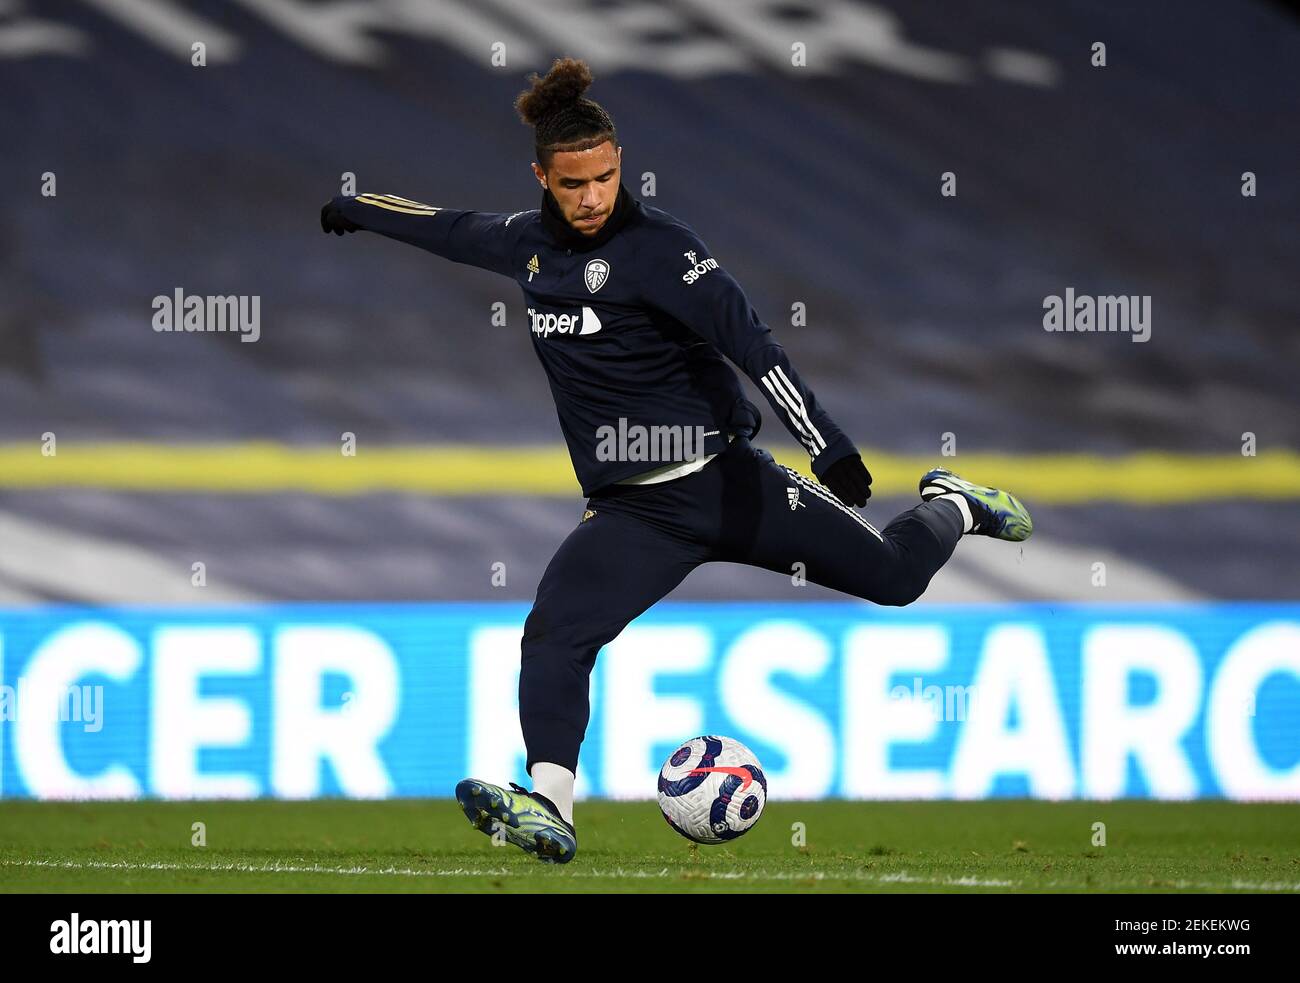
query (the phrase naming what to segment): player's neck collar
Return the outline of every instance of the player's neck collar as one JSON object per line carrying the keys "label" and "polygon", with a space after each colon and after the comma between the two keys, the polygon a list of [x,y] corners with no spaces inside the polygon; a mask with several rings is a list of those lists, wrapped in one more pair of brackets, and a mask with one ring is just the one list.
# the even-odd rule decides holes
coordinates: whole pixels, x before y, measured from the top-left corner
{"label": "player's neck collar", "polygon": [[542,223],[560,247],[584,252],[602,246],[624,226],[634,210],[636,204],[621,181],[612,213],[595,236],[586,236],[577,231],[566,221],[558,204],[549,189],[544,189],[540,214]]}

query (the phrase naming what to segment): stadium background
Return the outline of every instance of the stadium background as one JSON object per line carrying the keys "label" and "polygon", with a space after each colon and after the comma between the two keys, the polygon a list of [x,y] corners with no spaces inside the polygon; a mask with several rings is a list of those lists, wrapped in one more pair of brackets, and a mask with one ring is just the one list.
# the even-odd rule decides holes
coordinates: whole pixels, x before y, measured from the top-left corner
{"label": "stadium background", "polygon": [[[513,694],[521,622],[547,560],[582,512],[543,376],[524,334],[521,298],[510,282],[374,237],[322,237],[316,212],[349,172],[364,190],[495,212],[537,207],[528,136],[510,106],[526,75],[562,53],[587,58],[620,131],[628,189],[691,223],[733,274],[878,478],[867,516],[882,522],[913,499],[915,475],[936,461],[1023,494],[1038,527],[1024,548],[968,539],[915,608],[891,612],[744,566],[704,566],[601,655],[580,792],[646,798],[659,763],[681,738],[716,730],[747,740],[762,757],[776,797],[1300,797],[1300,415],[1297,410],[1296,18],[1282,4],[1159,5],[870,3],[552,3],[44,2],[0,5],[0,167],[7,205],[0,254],[0,796],[447,795],[462,774],[523,779]],[[1043,299],[1065,292],[1151,295],[1152,337],[1044,332]],[[262,337],[154,332],[152,300],[175,292],[260,297]],[[982,713],[935,712],[927,687],[978,691]],[[759,442],[806,471],[806,459],[767,411]],[[59,720],[39,696],[88,697]],[[791,40],[807,43],[807,65],[791,66]],[[193,40],[205,41],[207,66],[191,65]],[[957,196],[940,195],[943,173],[956,175]]]}

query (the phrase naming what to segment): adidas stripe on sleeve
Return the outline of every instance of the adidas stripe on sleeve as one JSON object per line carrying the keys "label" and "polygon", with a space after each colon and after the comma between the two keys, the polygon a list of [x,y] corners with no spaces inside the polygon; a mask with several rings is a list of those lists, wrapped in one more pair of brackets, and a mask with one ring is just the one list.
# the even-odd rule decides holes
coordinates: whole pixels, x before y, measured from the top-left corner
{"label": "adidas stripe on sleeve", "polygon": [[673,238],[674,252],[662,251],[652,260],[645,290],[647,303],[671,315],[712,344],[752,379],[768,400],[781,422],[807,451],[818,479],[833,462],[857,452],[851,441],[836,426],[795,371],[782,346],[753,309],[737,281],[711,257],[705,243],[683,226]]}
{"label": "adidas stripe on sleeve", "polygon": [[453,209],[430,205],[397,195],[365,193],[354,197],[340,196],[334,200],[346,217],[365,229],[429,251],[452,261],[481,268],[507,276],[511,275],[513,246],[519,228],[509,228],[510,213],[494,213]]}

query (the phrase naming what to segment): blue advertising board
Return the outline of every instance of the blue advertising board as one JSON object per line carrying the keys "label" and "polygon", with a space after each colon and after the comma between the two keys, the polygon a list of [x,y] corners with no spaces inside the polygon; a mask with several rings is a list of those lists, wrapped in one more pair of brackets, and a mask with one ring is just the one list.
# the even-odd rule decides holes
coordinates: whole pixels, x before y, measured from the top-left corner
{"label": "blue advertising board", "polygon": [[[706,732],[733,736],[757,752],[775,798],[976,798],[983,797],[1300,799],[1300,604],[930,606],[896,609],[849,603],[663,603],[641,617],[601,652],[592,680],[592,715],[579,767],[578,795],[651,799],[659,767],[680,741]],[[0,796],[38,798],[448,796],[462,776],[527,782],[517,711],[518,662],[526,604],[506,602],[381,605],[296,604],[211,608],[82,608],[55,606],[0,611]]]}

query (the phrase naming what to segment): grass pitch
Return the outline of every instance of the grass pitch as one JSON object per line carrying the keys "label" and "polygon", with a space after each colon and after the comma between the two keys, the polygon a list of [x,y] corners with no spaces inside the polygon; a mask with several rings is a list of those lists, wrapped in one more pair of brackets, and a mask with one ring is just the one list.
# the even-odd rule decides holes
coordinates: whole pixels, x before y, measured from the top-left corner
{"label": "grass pitch", "polygon": [[[694,846],[667,827],[653,802],[587,802],[578,804],[579,856],[567,866],[547,866],[472,829],[452,800],[45,803],[12,801],[0,804],[0,892],[482,892],[1233,892],[1300,893],[1300,804],[1006,801],[769,803],[759,823],[748,835],[723,847]],[[195,823],[202,823],[207,846],[193,846]],[[1105,823],[1105,845],[1094,844],[1094,823]]]}

